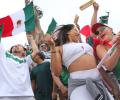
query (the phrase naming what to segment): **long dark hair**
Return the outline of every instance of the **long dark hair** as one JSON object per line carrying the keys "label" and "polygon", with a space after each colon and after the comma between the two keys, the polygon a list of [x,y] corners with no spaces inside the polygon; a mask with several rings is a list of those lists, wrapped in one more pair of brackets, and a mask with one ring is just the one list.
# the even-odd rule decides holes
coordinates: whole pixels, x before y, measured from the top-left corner
{"label": "long dark hair", "polygon": [[73,29],[74,25],[72,24],[69,24],[65,25],[61,25],[61,27],[56,30],[55,31],[53,34],[58,31],[57,35],[57,39],[55,40],[56,46],[59,46],[64,44],[68,42],[69,42],[68,33],[69,31]]}

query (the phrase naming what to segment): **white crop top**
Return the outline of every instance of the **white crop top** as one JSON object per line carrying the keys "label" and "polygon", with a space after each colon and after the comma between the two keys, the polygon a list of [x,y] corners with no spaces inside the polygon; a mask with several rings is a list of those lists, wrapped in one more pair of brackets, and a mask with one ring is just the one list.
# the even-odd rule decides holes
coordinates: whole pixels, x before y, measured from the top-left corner
{"label": "white crop top", "polygon": [[88,54],[93,55],[93,49],[89,44],[85,43],[70,43],[63,45],[63,52],[62,59],[63,65],[67,67],[68,68],[73,61],[74,61],[79,57],[85,54]]}

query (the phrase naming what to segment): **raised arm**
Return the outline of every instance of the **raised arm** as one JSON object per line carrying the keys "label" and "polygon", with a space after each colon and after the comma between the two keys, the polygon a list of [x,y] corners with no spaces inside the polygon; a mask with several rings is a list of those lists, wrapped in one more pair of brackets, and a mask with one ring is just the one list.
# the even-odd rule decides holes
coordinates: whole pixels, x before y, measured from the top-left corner
{"label": "raised arm", "polygon": [[37,52],[38,54],[39,50],[35,42],[35,40],[34,40],[32,35],[27,35],[28,42],[29,42],[32,48],[32,59],[36,54]]}
{"label": "raised arm", "polygon": [[[106,59],[105,64],[106,65],[108,70],[113,70],[118,61],[118,60],[120,56],[120,33],[118,33],[113,39],[113,44],[116,44],[116,48],[115,49],[111,55],[111,57],[110,55],[108,59]],[[97,55],[101,60],[107,52],[108,50],[104,47],[106,46],[100,45],[98,45],[96,49]]]}
{"label": "raised arm", "polygon": [[93,26],[96,22],[97,24],[97,18],[99,6],[98,3],[94,2],[93,5],[93,9],[94,9],[91,21],[91,26]]}
{"label": "raised arm", "polygon": [[55,46],[55,41],[54,43],[53,37],[52,39],[51,37],[47,39],[48,42],[50,47],[51,55],[51,66],[52,70],[56,76],[60,76],[62,68],[61,54],[60,48]]}

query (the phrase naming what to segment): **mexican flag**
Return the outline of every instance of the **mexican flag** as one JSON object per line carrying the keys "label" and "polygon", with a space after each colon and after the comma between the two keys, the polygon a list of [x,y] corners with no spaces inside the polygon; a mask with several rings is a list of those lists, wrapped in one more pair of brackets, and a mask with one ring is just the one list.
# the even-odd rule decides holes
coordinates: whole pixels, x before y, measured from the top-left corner
{"label": "mexican flag", "polygon": [[35,26],[35,19],[33,6],[33,2],[31,2],[31,3],[21,10],[13,14],[12,14],[0,19],[0,25],[3,25],[4,26],[2,32],[2,37],[6,37],[10,36],[15,35],[22,32],[30,32],[34,30]]}
{"label": "mexican flag", "polygon": [[105,12],[108,14],[106,15],[98,17],[100,18],[99,23],[104,24],[108,24],[109,12]]}
{"label": "mexican flag", "polygon": [[56,27],[57,25],[57,23],[55,19],[53,17],[52,20],[48,27],[48,29],[46,33],[48,34],[52,34],[52,33]]}
{"label": "mexican flag", "polygon": [[1,41],[1,37],[3,25],[0,25],[0,43]]}

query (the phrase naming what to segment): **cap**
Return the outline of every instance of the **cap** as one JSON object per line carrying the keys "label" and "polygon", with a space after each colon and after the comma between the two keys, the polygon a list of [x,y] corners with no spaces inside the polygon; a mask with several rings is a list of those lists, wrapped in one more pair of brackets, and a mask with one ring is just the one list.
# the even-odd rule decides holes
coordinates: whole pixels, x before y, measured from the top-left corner
{"label": "cap", "polygon": [[99,23],[97,23],[93,25],[91,29],[92,33],[96,34],[97,35],[100,33],[96,31],[98,30],[97,29],[101,27],[107,27],[109,26]]}

